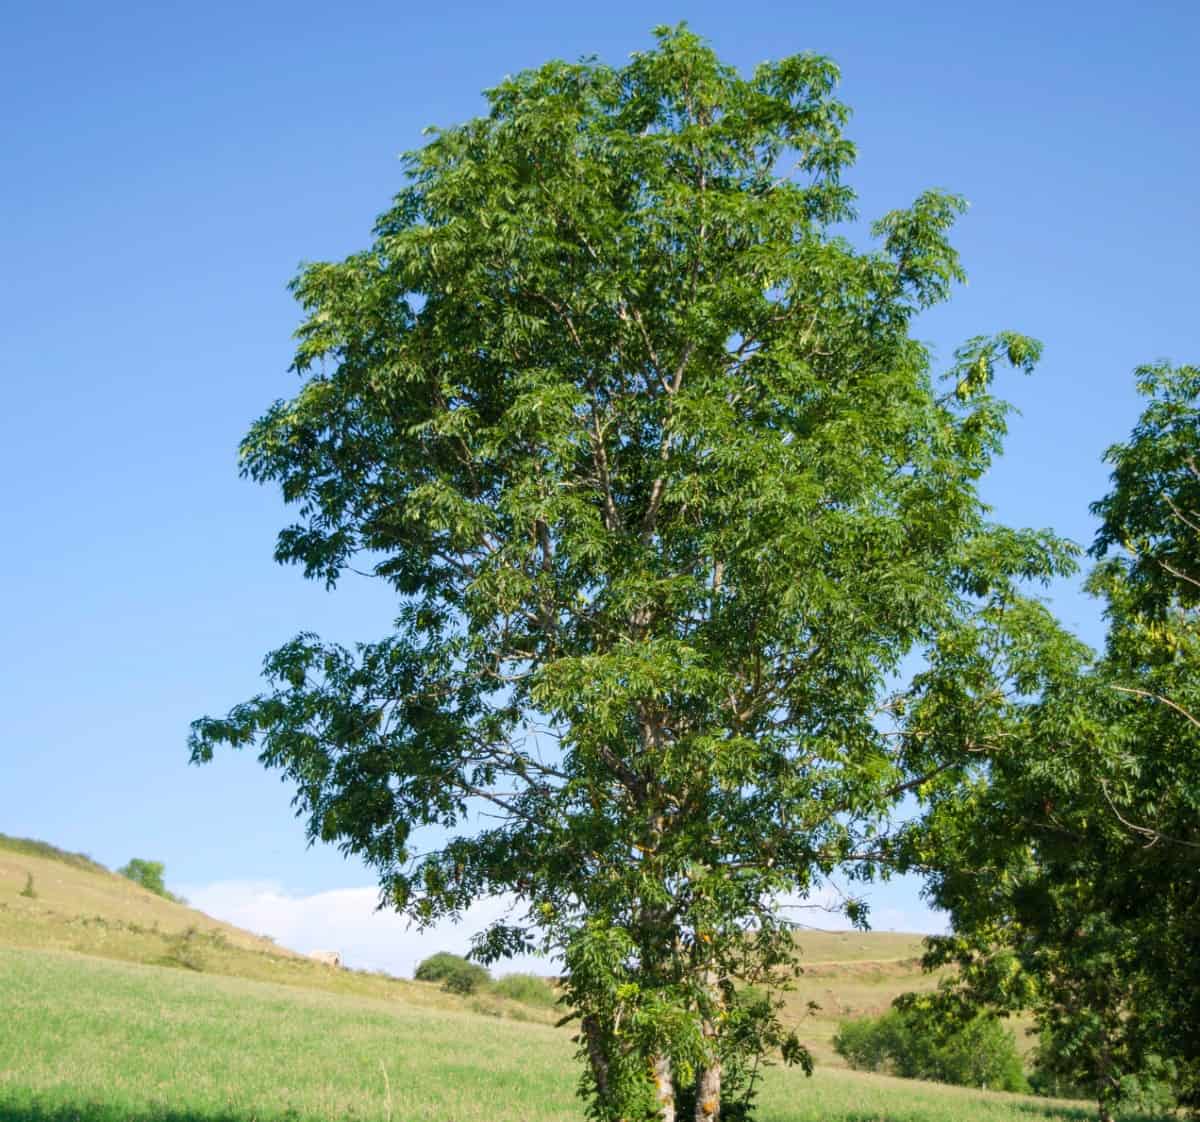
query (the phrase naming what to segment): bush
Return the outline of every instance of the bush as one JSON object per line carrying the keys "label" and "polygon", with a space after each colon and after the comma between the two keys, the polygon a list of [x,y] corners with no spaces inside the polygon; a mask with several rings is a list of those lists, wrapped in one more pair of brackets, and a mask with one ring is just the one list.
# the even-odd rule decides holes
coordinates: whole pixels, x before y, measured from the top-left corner
{"label": "bush", "polygon": [[168,891],[164,881],[165,865],[161,862],[150,861],[134,857],[124,866],[117,870],[118,874],[123,876],[151,892],[175,903],[186,904],[186,900]]}
{"label": "bush", "polygon": [[445,991],[460,994],[472,994],[489,983],[491,977],[485,968],[462,957],[448,952],[439,952],[420,962],[413,975],[417,981],[439,982]]}
{"label": "bush", "polygon": [[[1033,1054],[1029,1083],[1036,1094],[1060,1098],[1097,1099],[1103,1087],[1111,1096],[1113,1090],[1094,1077],[1089,1078],[1086,1054],[1068,1051],[1051,1038],[1043,1037]],[[1172,1116],[1180,1106],[1181,1073],[1174,1061],[1152,1054],[1141,1057],[1141,1071],[1129,1072],[1121,1077],[1114,1097],[1123,1111],[1165,1117]]]}
{"label": "bush", "polygon": [[894,1009],[879,1017],[843,1022],[833,1040],[835,1050],[856,1070],[885,1071],[904,1077],[927,1079],[946,1083],[1017,1092],[1029,1090],[1012,1033],[994,1015],[980,1014],[952,1032],[923,1019],[918,1010],[902,1011]]}
{"label": "bush", "polygon": [[835,1050],[856,1070],[879,1071],[889,1067],[898,1068],[902,1056],[907,1067],[907,1036],[899,1013],[893,1010],[877,1018],[867,1017],[841,1023],[833,1041]]}
{"label": "bush", "polygon": [[493,991],[498,995],[520,1003],[534,1006],[553,1007],[557,1001],[557,993],[551,984],[544,979],[535,975],[518,973],[508,975],[498,980],[493,987]]}
{"label": "bush", "polygon": [[980,1015],[972,1020],[944,1044],[934,1050],[934,1074],[929,1077],[946,1082],[1016,1092],[1028,1091],[1028,1085],[1012,1032],[994,1016]]}
{"label": "bush", "polygon": [[59,861],[78,868],[93,872],[108,873],[108,869],[85,854],[71,853],[45,843],[31,839],[19,838],[0,833],[0,849],[6,850],[31,856]]}
{"label": "bush", "polygon": [[204,935],[195,925],[191,925],[184,932],[167,937],[167,951],[163,961],[165,965],[177,966],[200,972],[204,970],[206,963],[206,957],[202,949]]}
{"label": "bush", "polygon": [[20,893],[21,896],[32,899],[39,897],[34,884],[34,879],[32,873],[27,872],[26,881],[24,888]]}

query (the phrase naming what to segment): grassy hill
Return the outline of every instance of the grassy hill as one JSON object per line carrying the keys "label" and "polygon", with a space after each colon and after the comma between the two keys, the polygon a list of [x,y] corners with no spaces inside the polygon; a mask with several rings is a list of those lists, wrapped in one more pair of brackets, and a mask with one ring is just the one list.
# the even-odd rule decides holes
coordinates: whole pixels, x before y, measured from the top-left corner
{"label": "grassy hill", "polygon": [[[376,973],[328,967],[261,937],[148,891],[84,856],[65,852],[47,844],[0,834],[0,946],[69,951],[132,963],[170,967],[202,973],[284,984],[334,993],[398,1000],[422,1006],[469,1009],[514,1019],[552,1021],[555,1013],[487,995],[464,998],[444,993],[437,987]],[[31,874],[35,897],[21,895]]]}
{"label": "grassy hill", "polygon": [[[63,952],[0,948],[0,1122],[320,1122],[333,1118],[374,1122],[584,1122],[574,1093],[578,1075],[568,1034],[542,1024],[501,1022],[467,1012],[108,960]],[[794,1070],[769,1070],[757,1122],[1037,1122],[1083,1122],[1093,1116],[1089,1107],[866,1075],[822,1066],[811,1080]]]}
{"label": "grassy hill", "polygon": [[[574,1094],[578,1073],[569,1032],[552,1027],[553,1013],[490,996],[460,998],[408,980],[327,967],[143,889],[82,856],[0,834],[0,1122],[306,1122],[335,1117],[373,1122],[435,1119],[439,1122],[581,1122],[583,1115]],[[799,937],[806,971],[789,999],[789,1011],[820,1062],[814,1079],[774,1068],[766,1077],[758,1122],[1024,1122],[1089,1119],[1089,1107],[898,1080],[840,1069],[829,1043],[838,1022],[847,1016],[883,1010],[897,992],[934,984],[919,971],[920,937],[911,935],[809,932]],[[809,999],[822,1006],[816,1018],[803,1013]],[[36,896],[21,895],[31,875]]]}
{"label": "grassy hill", "polygon": [[[444,1008],[465,1008],[518,1019],[552,1021],[556,1014],[486,996],[464,999],[445,994],[437,988],[380,974],[326,967],[263,938],[152,893],[81,854],[67,853],[48,844],[0,835],[0,946],[63,950],[141,964],[178,967],[206,973],[320,989],[328,992],[385,998]],[[838,1064],[830,1042],[841,1019],[885,1010],[898,993],[932,987],[934,981],[920,971],[921,936],[907,934],[809,931],[798,937],[805,972],[787,998],[786,1017],[798,1026],[819,1059]],[[35,899],[20,895],[30,874],[34,877]],[[809,1000],[821,1007],[816,1017],[808,1013]]]}

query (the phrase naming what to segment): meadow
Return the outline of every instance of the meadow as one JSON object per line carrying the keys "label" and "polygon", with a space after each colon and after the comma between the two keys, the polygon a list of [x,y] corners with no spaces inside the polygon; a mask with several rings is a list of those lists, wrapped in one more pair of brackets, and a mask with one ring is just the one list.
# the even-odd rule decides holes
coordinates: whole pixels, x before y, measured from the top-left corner
{"label": "meadow", "polygon": [[[574,1092],[577,1074],[569,1035],[546,1025],[503,1021],[465,1011],[422,1007],[398,1000],[351,996],[52,951],[0,948],[0,987],[5,1015],[0,1019],[0,1119],[4,1122],[304,1122],[334,1118],[384,1122],[480,1122],[497,1119],[527,1122],[583,1122]],[[810,1081],[797,1071],[770,1070],[764,1083],[759,1122],[953,1122],[966,1118],[995,1122],[1090,1119],[1089,1107],[863,1075],[822,1065]]]}
{"label": "meadow", "polygon": [[[569,1030],[552,1026],[558,1013],[491,994],[457,996],[425,983],[321,965],[267,940],[150,893],[80,856],[0,835],[0,1122],[296,1122],[335,1118],[368,1122],[583,1122],[575,1090],[579,1074]],[[799,936],[806,970],[787,1006],[819,1063],[812,1079],[795,1070],[770,1069],[762,1085],[758,1122],[1034,1122],[1037,1118],[1072,1122],[1093,1117],[1092,1106],[949,1087],[848,1071],[829,1044],[842,1017],[883,1010],[897,992],[935,984],[919,970],[920,937],[887,933],[807,932]],[[809,999],[822,1006],[815,1018],[802,1013]],[[32,875],[35,895],[22,894]]]}

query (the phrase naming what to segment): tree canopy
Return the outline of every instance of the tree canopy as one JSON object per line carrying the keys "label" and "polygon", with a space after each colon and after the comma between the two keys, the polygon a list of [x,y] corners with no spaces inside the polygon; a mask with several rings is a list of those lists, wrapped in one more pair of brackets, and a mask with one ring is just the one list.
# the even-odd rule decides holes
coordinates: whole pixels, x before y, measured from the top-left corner
{"label": "tree canopy", "polygon": [[[407,181],[361,254],[304,268],[293,287],[306,314],[294,363],[304,385],[255,423],[241,446],[243,472],[279,486],[298,518],[280,533],[275,557],[332,586],[352,568],[389,583],[398,598],[394,626],[351,649],[302,633],[266,658],[267,691],[193,727],[192,759],[208,760],[218,745],[249,746],[292,781],[310,834],[360,856],[378,871],[384,903],[428,924],[492,893],[515,901],[511,915],[476,936],[482,960],[535,948],[562,956],[566,1003],[578,1021],[584,1092],[597,1119],[733,1116],[751,1100],[756,1062],[770,1050],[810,1063],[767,1001],[738,1000],[740,986],[775,978],[794,953],[788,906],[840,868],[868,877],[894,857],[889,815],[908,792],[955,784],[979,748],[972,735],[899,735],[904,661],[953,636],[1024,647],[1021,627],[1044,616],[1020,585],[1070,570],[1073,552],[1050,534],[995,526],[975,489],[1004,436],[1005,406],[990,393],[997,366],[1033,367],[1038,344],[1011,331],[968,341],[941,373],[910,327],[964,275],[947,234],[964,203],[932,191],[875,222],[873,248],[856,248],[841,232],[857,215],[843,175],[854,158],[830,60],[798,54],[740,74],[681,26],[624,65],[551,62],[490,89],[487,116],[439,131],[406,159]],[[978,702],[967,685],[939,695],[940,714],[974,727]]]}
{"label": "tree canopy", "polygon": [[118,874],[138,884],[152,893],[177,902],[183,902],[167,890],[165,883],[165,863],[136,858],[132,858],[128,863],[117,870]]}
{"label": "tree canopy", "polygon": [[981,1002],[1008,1008],[1033,1007],[1039,1030],[1038,1066],[1068,1087],[1096,1094],[1104,1118],[1118,1105],[1166,1088],[1184,1105],[1200,1104],[1200,677],[1200,370],[1159,364],[1138,370],[1139,388],[1149,401],[1129,440],[1107,450],[1113,487],[1092,509],[1101,521],[1092,552],[1097,561],[1087,586],[1104,602],[1108,629],[1104,652],[1095,658],[1048,633],[1046,646],[1059,652],[1040,692],[1013,715],[1007,734],[1025,746],[1020,753],[997,754],[974,786],[953,792],[928,818],[934,865],[933,900],[951,911],[956,935],[933,942],[930,963],[956,961],[963,970],[948,994],[964,1011]]}

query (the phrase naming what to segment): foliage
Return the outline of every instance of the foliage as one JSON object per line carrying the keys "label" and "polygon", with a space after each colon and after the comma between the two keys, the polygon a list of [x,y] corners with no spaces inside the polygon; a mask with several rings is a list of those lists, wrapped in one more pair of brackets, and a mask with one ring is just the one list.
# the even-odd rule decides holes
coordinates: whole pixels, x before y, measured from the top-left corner
{"label": "foliage", "polygon": [[917,1007],[893,1009],[882,1015],[844,1022],[834,1039],[834,1048],[855,1070],[888,1071],[900,1076],[1018,1093],[1029,1090],[1013,1035],[994,1015],[979,1014],[948,1032]]}
{"label": "foliage", "polygon": [[[1136,1071],[1126,1073],[1120,1077],[1118,1088],[1111,1101],[1120,1104],[1121,1116],[1126,1117],[1136,1112],[1154,1116],[1179,1117],[1180,1070],[1174,1062],[1151,1054],[1141,1060]],[[1033,1051],[1029,1084],[1034,1093],[1059,1098],[1083,1099],[1096,1097],[1095,1075],[1083,1064],[1074,1063],[1075,1077],[1082,1077],[1083,1083],[1072,1082],[1072,1064],[1060,1049],[1060,1043],[1049,1037]]]}
{"label": "foliage", "polygon": [[167,937],[166,942],[166,950],[163,961],[166,965],[178,966],[198,972],[203,971],[207,963],[207,958],[203,948],[205,937],[196,925],[190,925],[185,930]]}
{"label": "foliage", "polygon": [[[779,1013],[783,1006],[781,998],[770,990],[755,985],[737,985],[727,980],[723,984],[724,1032],[720,1041],[721,1079],[721,1118],[731,1122],[752,1117],[766,1068],[774,1066],[778,1057],[789,1066],[798,1067],[810,1077],[814,1068],[812,1056],[795,1033],[784,1028]],[[680,1116],[685,1118],[697,1116],[699,1089],[696,1083],[685,1083],[677,1092],[676,1103]]]}
{"label": "foliage", "polygon": [[558,995],[555,989],[546,979],[533,974],[521,973],[507,974],[495,982],[492,988],[496,994],[524,1004],[551,1007],[557,1003]]}
{"label": "foliage", "polygon": [[186,900],[168,891],[165,885],[165,867],[163,863],[133,857],[128,863],[117,870],[118,874],[125,877],[149,891],[164,898],[180,904],[186,904]]}
{"label": "foliage", "polygon": [[[0,948],[0,993],[5,994],[0,1039],[6,1070],[0,1112],[7,1122],[324,1122],[332,1118],[379,1122],[435,1119],[459,1122],[580,1122],[583,1112],[574,1100],[572,1047],[567,1035],[546,1025],[472,1016],[454,999],[432,987],[407,984],[419,999],[445,1001],[445,1009],[414,1005],[407,994],[396,1000],[328,993],[181,970],[166,971],[91,957]],[[1023,1099],[916,1081],[898,1081],[849,1071],[818,1070],[809,1081],[798,1072],[776,1067],[763,1080],[760,1114],[779,1122],[1088,1122],[1085,1104],[1031,1103]],[[383,1069],[390,1078],[391,1102],[385,1097]],[[1179,1122],[1167,1115],[1153,1122]]]}
{"label": "foliage", "polygon": [[1200,1106],[1200,763],[1200,370],[1157,365],[1138,371],[1139,387],[1149,401],[1129,441],[1109,448],[1113,490],[1092,508],[1101,519],[1089,589],[1105,601],[1108,632],[1103,654],[1070,656],[1067,642],[1047,633],[1046,648],[1055,651],[1035,702],[1007,713],[1003,739],[1024,745],[1022,752],[991,752],[977,784],[932,807],[918,849],[939,868],[931,883],[932,899],[952,912],[956,936],[932,942],[928,963],[957,962],[961,971],[942,1003],[961,1012],[981,1002],[1001,1008],[1033,1007],[1040,1036],[1039,1079],[1083,1089],[1096,1096],[1105,1117],[1119,1104],[1151,1101],[1168,1085],[1185,1105]]}
{"label": "foliage", "polygon": [[[910,790],[954,788],[978,747],[952,737],[898,739],[898,670],[947,634],[967,645],[982,631],[1026,659],[1023,682],[1037,686],[1026,626],[1046,626],[1020,584],[1069,571],[1073,552],[1049,534],[994,526],[975,489],[1004,436],[1005,407],[990,391],[999,364],[1031,369],[1039,346],[1009,331],[965,343],[938,389],[929,352],[909,334],[912,320],[964,275],[947,234],[963,202],[932,191],[875,224],[878,249],[858,252],[838,232],[855,214],[842,174],[853,158],[832,62],[804,54],[761,65],[743,78],[682,26],[622,67],[551,62],[489,90],[488,116],[435,134],[407,160],[408,182],[377,224],[374,245],[342,262],[309,265],[293,285],[306,314],[295,360],[304,386],[256,422],[241,447],[244,473],[279,486],[299,518],[279,534],[275,557],[332,586],[350,569],[387,581],[399,599],[392,633],[351,649],[303,633],[266,658],[267,691],[192,728],[192,760],[207,761],[219,745],[250,746],[291,781],[311,838],[336,843],[378,869],[384,902],[423,924],[458,915],[485,894],[515,899],[513,913],[477,935],[483,961],[537,948],[562,955],[592,1116],[605,1120],[672,1111],[675,1097],[694,1096],[701,1121],[721,1109],[720,1083],[750,1082],[762,1048],[807,1066],[807,1055],[766,1001],[749,1014],[731,1007],[732,978],[769,987],[785,979],[795,949],[783,900],[806,896],[838,867],[869,878],[894,858],[888,814]],[[940,697],[945,713],[974,714],[974,699],[961,691]]]}
{"label": "foliage", "polygon": [[0,834],[0,849],[61,862],[88,871],[108,873],[106,868],[85,854],[68,852],[47,843],[33,839],[21,838]]}
{"label": "foliage", "polygon": [[462,994],[470,994],[484,987],[490,980],[490,975],[485,967],[448,952],[439,952],[421,961],[414,972],[414,978],[419,981],[440,983],[447,992]]}
{"label": "foliage", "polygon": [[35,885],[32,873],[27,872],[25,884],[19,895],[26,898],[32,899],[36,899],[38,895]]}

